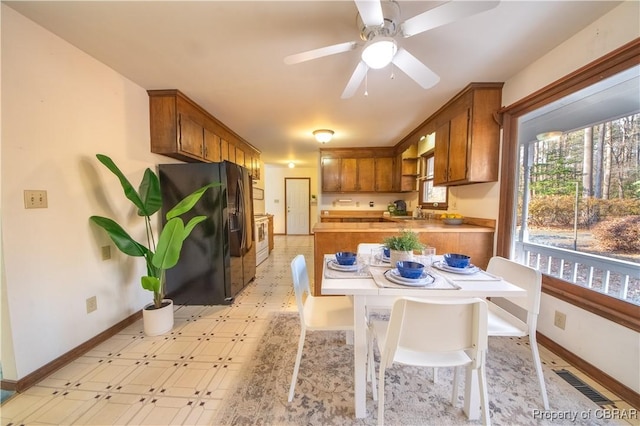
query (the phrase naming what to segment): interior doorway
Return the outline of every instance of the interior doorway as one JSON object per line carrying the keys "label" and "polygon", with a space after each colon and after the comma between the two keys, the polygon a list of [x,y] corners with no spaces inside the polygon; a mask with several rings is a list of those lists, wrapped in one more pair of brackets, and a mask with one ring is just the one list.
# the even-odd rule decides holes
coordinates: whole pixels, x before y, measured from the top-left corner
{"label": "interior doorway", "polygon": [[310,178],[285,178],[285,200],[286,216],[285,233],[288,235],[310,235]]}

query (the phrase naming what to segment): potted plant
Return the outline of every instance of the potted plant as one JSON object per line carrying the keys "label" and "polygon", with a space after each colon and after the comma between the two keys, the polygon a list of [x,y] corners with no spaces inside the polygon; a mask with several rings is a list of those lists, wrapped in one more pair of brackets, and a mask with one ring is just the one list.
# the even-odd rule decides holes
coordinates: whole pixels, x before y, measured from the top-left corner
{"label": "potted plant", "polygon": [[419,239],[419,235],[413,231],[403,230],[399,235],[387,237],[383,241],[384,246],[390,250],[390,263],[394,268],[397,262],[403,260],[413,260],[413,250],[421,250],[423,246]]}
{"label": "potted plant", "polygon": [[165,297],[165,271],[173,267],[178,263],[183,243],[197,224],[205,220],[207,216],[195,216],[186,225],[180,216],[192,209],[202,196],[209,188],[220,185],[220,183],[212,183],[197,190],[186,197],[173,207],[166,215],[167,221],[156,240],[150,218],[162,207],[162,195],[158,176],[147,167],[137,191],[111,159],[107,155],[97,154],[97,159],[119,179],[125,195],[136,207],[138,215],[143,217],[145,222],[147,245],[143,244],[135,240],[118,224],[112,219],[100,216],[91,216],[89,220],[106,231],[118,249],[129,256],[144,257],[146,262],[147,275],[141,277],[141,286],[153,293],[153,302],[143,308],[143,318],[145,335],[159,335],[167,332],[173,328],[173,302]]}

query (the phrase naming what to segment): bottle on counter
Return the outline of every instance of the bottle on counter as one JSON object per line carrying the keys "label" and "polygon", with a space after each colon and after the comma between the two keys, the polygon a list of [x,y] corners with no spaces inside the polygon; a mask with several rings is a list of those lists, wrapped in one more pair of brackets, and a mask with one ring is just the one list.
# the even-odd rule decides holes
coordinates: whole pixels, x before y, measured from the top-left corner
{"label": "bottle on counter", "polygon": [[417,206],[414,211],[413,216],[415,218],[421,218],[422,216],[422,211],[421,206]]}

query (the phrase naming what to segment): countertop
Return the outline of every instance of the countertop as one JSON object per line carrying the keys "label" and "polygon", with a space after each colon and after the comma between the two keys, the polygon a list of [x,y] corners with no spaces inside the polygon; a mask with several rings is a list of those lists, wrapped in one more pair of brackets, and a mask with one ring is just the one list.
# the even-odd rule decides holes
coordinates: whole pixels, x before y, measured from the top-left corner
{"label": "countertop", "polygon": [[380,222],[324,222],[316,223],[313,229],[313,233],[322,232],[387,232],[390,230],[402,231],[400,230],[410,229],[416,232],[449,232],[454,233],[477,232],[496,232],[493,227],[480,226],[468,224],[454,225],[447,225],[438,220],[425,220],[427,219],[405,220],[400,219],[396,221]]}

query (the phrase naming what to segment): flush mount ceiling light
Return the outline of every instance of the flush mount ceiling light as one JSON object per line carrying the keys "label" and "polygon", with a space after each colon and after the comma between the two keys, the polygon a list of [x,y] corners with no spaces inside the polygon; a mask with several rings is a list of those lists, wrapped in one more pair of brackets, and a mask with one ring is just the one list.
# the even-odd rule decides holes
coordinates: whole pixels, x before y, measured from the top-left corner
{"label": "flush mount ceiling light", "polygon": [[289,168],[293,168],[295,167],[295,163],[293,162],[289,162],[288,165]]}
{"label": "flush mount ceiling light", "polygon": [[383,68],[392,62],[393,58],[397,51],[397,43],[392,37],[375,37],[367,43],[362,53],[361,58],[369,68],[375,69],[379,69]]}
{"label": "flush mount ceiling light", "polygon": [[327,129],[318,129],[313,132],[313,134],[317,142],[324,144],[329,142],[332,138],[334,134],[334,131]]}
{"label": "flush mount ceiling light", "polygon": [[561,131],[549,131],[551,132],[547,132],[541,133],[536,135],[537,140],[543,142],[541,141],[558,140],[562,136],[563,132]]}

